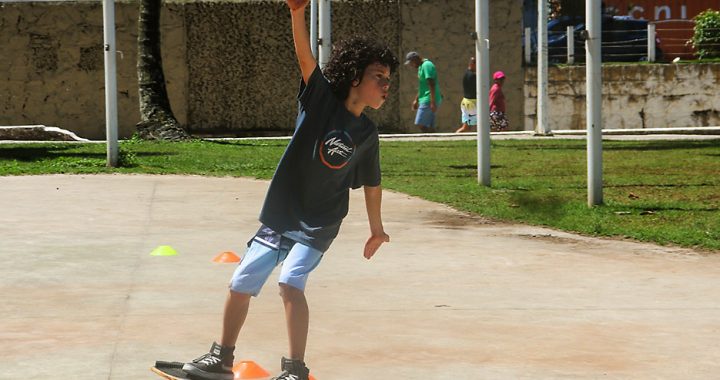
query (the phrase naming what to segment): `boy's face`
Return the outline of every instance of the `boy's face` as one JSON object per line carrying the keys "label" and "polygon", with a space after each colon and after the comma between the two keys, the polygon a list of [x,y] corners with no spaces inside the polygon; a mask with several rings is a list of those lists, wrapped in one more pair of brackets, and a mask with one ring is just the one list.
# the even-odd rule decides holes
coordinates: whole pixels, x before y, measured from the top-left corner
{"label": "boy's face", "polygon": [[390,68],[378,63],[373,63],[366,68],[361,82],[354,88],[357,92],[361,102],[374,109],[379,109],[387,99],[390,85]]}

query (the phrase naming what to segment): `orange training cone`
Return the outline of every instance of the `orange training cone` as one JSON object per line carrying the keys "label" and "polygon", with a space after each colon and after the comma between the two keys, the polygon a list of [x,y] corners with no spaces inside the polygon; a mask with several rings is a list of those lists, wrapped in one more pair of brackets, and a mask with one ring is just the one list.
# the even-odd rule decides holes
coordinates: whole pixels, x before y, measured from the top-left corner
{"label": "orange training cone", "polygon": [[216,263],[231,263],[238,262],[241,260],[240,259],[234,252],[230,251],[225,251],[227,252],[223,252],[215,257],[214,257],[212,261]]}
{"label": "orange training cone", "polygon": [[309,376],[309,380],[317,380],[314,378],[315,377],[310,374]]}
{"label": "orange training cone", "polygon": [[256,379],[269,377],[271,375],[268,372],[253,361],[241,361],[233,366],[233,371],[234,375],[234,379]]}

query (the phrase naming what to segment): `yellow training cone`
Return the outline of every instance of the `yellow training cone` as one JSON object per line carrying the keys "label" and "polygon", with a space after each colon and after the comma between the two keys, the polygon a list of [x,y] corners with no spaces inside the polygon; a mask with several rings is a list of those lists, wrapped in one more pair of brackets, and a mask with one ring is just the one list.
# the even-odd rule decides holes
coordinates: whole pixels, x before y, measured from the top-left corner
{"label": "yellow training cone", "polygon": [[234,375],[234,379],[254,379],[265,378],[271,375],[266,370],[253,361],[241,361],[234,365],[233,369]]}
{"label": "yellow training cone", "polygon": [[177,251],[174,250],[171,246],[165,245],[161,245],[154,249],[150,254],[152,256],[172,256],[177,255]]}
{"label": "yellow training cone", "polygon": [[216,263],[233,263],[238,262],[241,260],[240,259],[234,252],[230,251],[226,251],[221,253],[215,257],[214,257],[212,261]]}

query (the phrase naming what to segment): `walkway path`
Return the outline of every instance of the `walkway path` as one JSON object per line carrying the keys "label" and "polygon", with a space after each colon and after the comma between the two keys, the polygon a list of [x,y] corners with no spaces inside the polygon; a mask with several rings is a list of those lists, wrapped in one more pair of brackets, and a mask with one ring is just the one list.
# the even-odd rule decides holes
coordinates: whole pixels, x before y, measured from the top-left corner
{"label": "walkway path", "polygon": [[[393,240],[371,262],[360,256],[368,231],[361,192],[353,192],[350,212],[341,234],[310,281],[308,291],[312,317],[307,362],[318,380],[464,379],[713,379],[720,373],[720,256],[633,242],[583,237],[542,228],[495,223],[399,193],[386,192],[384,203],[385,225]],[[257,216],[268,182],[233,178],[101,175],[0,177],[0,295],[0,378],[4,380],[49,379],[154,379],[148,369],[156,359],[188,360],[205,351],[218,335],[226,284],[235,265],[211,263],[213,256],[228,249],[242,254],[244,245],[257,227]],[[238,347],[238,358],[255,360],[274,373],[286,345],[282,307],[275,286],[270,282],[254,303]],[[148,255],[158,245],[170,245],[180,253],[172,257],[155,257]]]}

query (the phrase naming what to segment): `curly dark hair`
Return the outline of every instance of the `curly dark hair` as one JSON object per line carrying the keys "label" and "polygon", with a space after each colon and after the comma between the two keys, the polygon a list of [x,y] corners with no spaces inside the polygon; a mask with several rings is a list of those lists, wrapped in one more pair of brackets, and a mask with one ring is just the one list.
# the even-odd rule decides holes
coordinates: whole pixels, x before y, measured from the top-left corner
{"label": "curly dark hair", "polygon": [[365,70],[370,64],[377,63],[388,67],[391,73],[395,72],[399,64],[398,60],[389,47],[367,36],[353,35],[334,46],[329,61],[323,71],[325,76],[328,80],[335,95],[340,99],[344,101],[348,97],[352,83],[355,80],[361,81]]}

